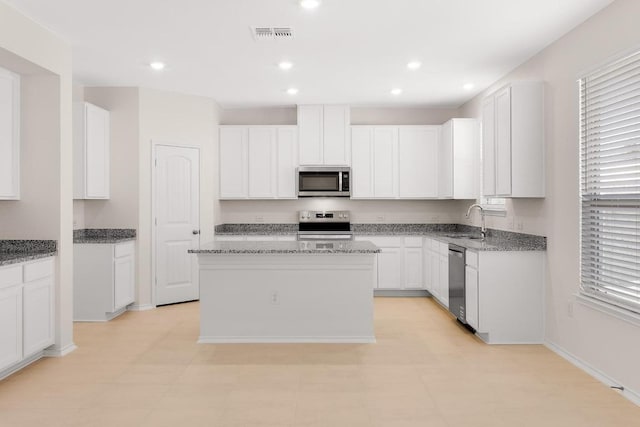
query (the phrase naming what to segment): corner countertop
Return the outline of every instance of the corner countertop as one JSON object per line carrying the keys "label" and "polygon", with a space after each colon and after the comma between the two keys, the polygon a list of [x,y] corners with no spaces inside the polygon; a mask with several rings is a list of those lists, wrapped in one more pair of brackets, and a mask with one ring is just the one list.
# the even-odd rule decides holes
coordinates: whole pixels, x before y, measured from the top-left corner
{"label": "corner countertop", "polygon": [[81,229],[79,230],[74,230],[74,244],[111,244],[135,240],[136,238],[136,229]]}
{"label": "corner countertop", "polygon": [[[484,241],[462,237],[471,235],[479,236],[480,232],[479,227],[459,224],[352,224],[352,230],[359,242],[368,236],[418,236],[432,238],[442,242],[456,244],[471,250],[482,251],[546,251],[546,237],[541,236],[491,229],[487,229],[487,236]],[[215,234],[221,236],[229,236],[238,235],[242,236],[289,235],[295,235],[297,231],[297,224],[222,224],[215,227]]]}
{"label": "corner countertop", "polygon": [[240,241],[234,242],[223,241],[221,242],[214,242],[203,245],[198,249],[193,249],[188,251],[189,253],[204,254],[375,254],[380,252],[380,249],[372,243],[367,241],[283,241]]}
{"label": "corner countertop", "polygon": [[57,251],[57,242],[54,240],[0,240],[0,266],[24,262],[47,257],[56,255]]}

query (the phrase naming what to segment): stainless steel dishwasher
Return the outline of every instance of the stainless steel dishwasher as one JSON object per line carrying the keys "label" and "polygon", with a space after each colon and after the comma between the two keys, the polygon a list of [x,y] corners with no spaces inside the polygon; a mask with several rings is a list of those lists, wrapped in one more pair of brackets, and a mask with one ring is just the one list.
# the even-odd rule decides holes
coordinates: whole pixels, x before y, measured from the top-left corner
{"label": "stainless steel dishwasher", "polygon": [[466,325],[465,306],[465,248],[453,244],[449,244],[449,311],[461,322]]}

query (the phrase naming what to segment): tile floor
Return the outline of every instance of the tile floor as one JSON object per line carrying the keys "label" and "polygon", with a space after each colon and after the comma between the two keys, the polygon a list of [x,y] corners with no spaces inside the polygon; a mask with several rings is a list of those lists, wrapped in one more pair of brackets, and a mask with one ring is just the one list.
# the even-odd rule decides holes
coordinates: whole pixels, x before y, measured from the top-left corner
{"label": "tile floor", "polygon": [[108,324],[76,323],[75,340],[79,348],[65,358],[41,360],[0,383],[0,426],[72,427],[77,426],[180,426],[227,426],[434,427],[625,426],[640,425],[640,408],[541,346],[487,346],[457,325],[451,317],[432,300],[420,298],[377,298],[375,303],[377,344],[349,345],[302,344],[290,345],[196,345],[198,330],[198,303],[192,303],[165,307],[145,312],[129,312]]}

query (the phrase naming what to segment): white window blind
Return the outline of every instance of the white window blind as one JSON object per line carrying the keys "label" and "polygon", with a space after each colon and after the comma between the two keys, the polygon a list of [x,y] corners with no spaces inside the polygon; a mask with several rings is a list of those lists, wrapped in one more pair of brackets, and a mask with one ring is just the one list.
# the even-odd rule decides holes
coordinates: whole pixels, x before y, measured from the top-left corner
{"label": "white window blind", "polygon": [[591,73],[580,80],[581,156],[581,292],[586,295],[640,314],[640,52],[636,52]]}

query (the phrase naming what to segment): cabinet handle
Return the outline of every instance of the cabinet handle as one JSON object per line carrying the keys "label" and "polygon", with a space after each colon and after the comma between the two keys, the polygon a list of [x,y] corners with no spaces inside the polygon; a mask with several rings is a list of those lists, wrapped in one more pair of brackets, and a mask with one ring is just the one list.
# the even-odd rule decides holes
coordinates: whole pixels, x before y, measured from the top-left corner
{"label": "cabinet handle", "polygon": [[197,235],[200,234],[200,230],[193,230],[192,233],[193,235]]}

